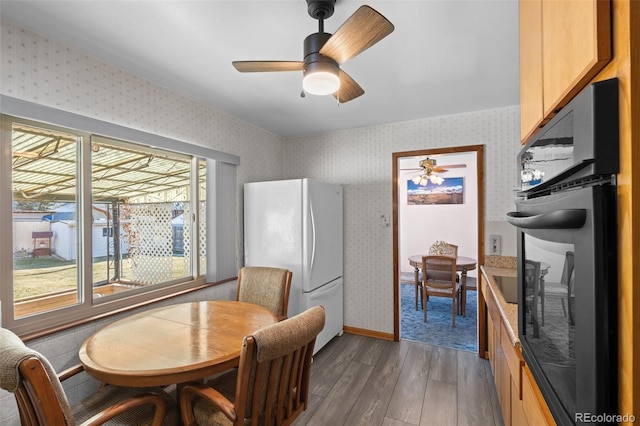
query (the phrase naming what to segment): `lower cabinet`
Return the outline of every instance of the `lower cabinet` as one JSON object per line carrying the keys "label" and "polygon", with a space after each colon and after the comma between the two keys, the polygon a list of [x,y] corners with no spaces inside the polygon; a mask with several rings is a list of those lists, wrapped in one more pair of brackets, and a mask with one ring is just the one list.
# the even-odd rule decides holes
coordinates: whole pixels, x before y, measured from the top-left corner
{"label": "lower cabinet", "polygon": [[[487,351],[505,426],[527,426],[556,425],[529,370],[524,361],[519,347],[514,346],[509,334],[507,327],[498,307],[496,298],[490,286],[483,282],[481,286],[486,305],[487,319],[486,323],[487,339]],[[484,276],[480,279],[485,280]]]}

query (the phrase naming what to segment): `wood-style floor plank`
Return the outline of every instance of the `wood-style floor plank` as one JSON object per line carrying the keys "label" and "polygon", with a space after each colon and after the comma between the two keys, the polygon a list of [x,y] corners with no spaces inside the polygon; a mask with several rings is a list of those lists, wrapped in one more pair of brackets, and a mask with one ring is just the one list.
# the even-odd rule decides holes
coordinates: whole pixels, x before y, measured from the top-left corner
{"label": "wood-style floor plank", "polygon": [[424,398],[428,377],[432,351],[432,347],[425,345],[410,345],[408,352],[395,388],[390,401],[386,416],[401,421],[412,424],[419,424],[422,410],[422,403]]}
{"label": "wood-style floor plank", "polygon": [[308,425],[315,426],[322,426],[344,424],[358,396],[362,391],[374,368],[373,366],[360,363],[355,361],[350,363],[338,381],[332,389],[316,412],[309,420]]}
{"label": "wood-style floor plank", "polygon": [[457,368],[458,364],[457,353],[455,349],[440,347],[434,347],[431,362],[429,379],[444,382],[455,384],[457,383]]}
{"label": "wood-style floor plank", "polygon": [[450,383],[429,379],[427,385],[422,412],[422,417],[420,423],[421,426],[426,425],[452,426],[457,426],[457,414],[458,410],[457,395],[457,385],[454,383]]}
{"label": "wood-style floor plank", "polygon": [[500,409],[490,369],[486,360],[481,359],[474,353],[438,347],[407,341],[395,342],[348,334],[335,338],[315,355],[312,367],[310,400],[306,411],[294,422],[295,426],[315,425],[330,426],[354,425],[389,426],[464,425],[503,426]]}
{"label": "wood-style floor plank", "polygon": [[346,424],[357,426],[375,426],[382,425],[393,392],[399,377],[401,369],[408,351],[409,346],[409,342],[400,342],[400,344],[391,345],[379,339],[378,342],[384,342],[382,352],[378,358],[378,361],[368,382],[356,401],[347,420]]}
{"label": "wood-style floor plank", "polygon": [[474,353],[462,351],[458,351],[458,401],[463,402],[458,405],[458,420],[457,424],[460,426],[471,426],[496,424],[493,411],[493,405],[489,394],[491,387],[495,393],[495,385],[487,380],[484,366],[486,360],[481,359]]}

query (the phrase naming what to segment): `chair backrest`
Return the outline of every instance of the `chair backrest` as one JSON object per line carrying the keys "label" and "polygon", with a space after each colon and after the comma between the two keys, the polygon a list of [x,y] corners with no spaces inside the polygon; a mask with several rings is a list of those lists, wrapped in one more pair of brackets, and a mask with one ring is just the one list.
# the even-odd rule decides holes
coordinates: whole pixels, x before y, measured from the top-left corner
{"label": "chair backrest", "polygon": [[529,260],[525,260],[524,278],[525,282],[525,287],[528,293],[534,292],[534,297],[536,297],[539,289],[539,284],[541,273],[541,266],[540,262],[536,261]]}
{"label": "chair backrest", "polygon": [[423,285],[427,288],[432,287],[440,289],[446,289],[451,288],[452,292],[455,292],[456,286],[456,257],[445,255],[428,255],[422,257]]}
{"label": "chair backrest", "polygon": [[429,250],[429,255],[445,255],[452,256],[457,258],[458,252],[458,245],[451,244],[445,241],[437,241],[432,244]]}
{"label": "chair backrest", "polygon": [[6,329],[0,327],[0,387],[14,394],[17,403],[22,425],[74,425],[74,420],[69,403],[56,373],[46,358],[37,352],[27,347],[17,335]]}
{"label": "chair backrest", "polygon": [[316,337],[324,327],[325,313],[323,306],[314,306],[300,314],[262,329],[249,336],[245,337],[239,363],[235,402],[235,411],[238,417],[237,424],[289,424],[307,408],[311,364]]}
{"label": "chair backrest", "polygon": [[561,283],[566,286],[569,286],[574,270],[574,251],[567,251],[565,255],[565,260],[561,277]]}
{"label": "chair backrest", "polygon": [[238,279],[237,296],[236,300],[256,304],[262,306],[268,309],[281,320],[287,317],[289,295],[291,284],[292,272],[286,269],[269,267],[243,267],[239,272]]}

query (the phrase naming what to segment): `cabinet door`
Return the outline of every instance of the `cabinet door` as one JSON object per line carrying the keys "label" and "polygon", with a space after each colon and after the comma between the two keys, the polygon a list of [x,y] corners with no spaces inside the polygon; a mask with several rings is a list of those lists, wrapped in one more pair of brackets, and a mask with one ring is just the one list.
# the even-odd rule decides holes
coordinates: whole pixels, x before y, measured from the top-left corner
{"label": "cabinet door", "polygon": [[543,119],[542,48],[542,0],[520,0],[519,5],[520,53],[520,85],[521,141],[526,141],[542,123]]}
{"label": "cabinet door", "polygon": [[542,55],[544,116],[548,117],[565,104],[592,80],[611,58],[611,47],[610,0],[600,0],[578,1],[572,0],[555,0],[542,3]]}
{"label": "cabinet door", "polygon": [[498,385],[498,393],[504,422],[505,426],[512,426],[511,417],[511,377],[508,364],[504,352],[504,342],[499,347],[497,358],[498,370],[499,370]]}
{"label": "cabinet door", "polygon": [[516,385],[512,379],[511,384],[511,424],[514,426],[527,426],[528,422],[525,415],[522,401],[519,397],[519,389],[516,388]]}
{"label": "cabinet door", "polygon": [[524,413],[529,425],[543,426],[555,424],[543,398],[528,367],[525,364],[522,377],[522,405]]}

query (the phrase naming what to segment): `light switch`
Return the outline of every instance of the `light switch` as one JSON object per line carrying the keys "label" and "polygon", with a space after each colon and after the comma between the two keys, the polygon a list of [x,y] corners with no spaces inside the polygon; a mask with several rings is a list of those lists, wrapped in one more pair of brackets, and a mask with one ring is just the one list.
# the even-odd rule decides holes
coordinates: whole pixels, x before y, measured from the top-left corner
{"label": "light switch", "polygon": [[491,255],[500,255],[501,253],[501,236],[497,235],[491,235],[490,238],[490,245],[489,250]]}

